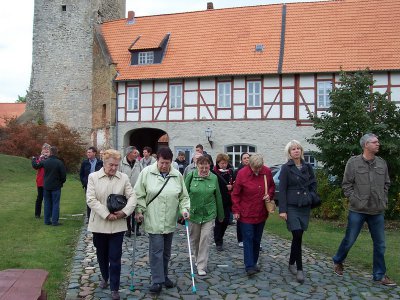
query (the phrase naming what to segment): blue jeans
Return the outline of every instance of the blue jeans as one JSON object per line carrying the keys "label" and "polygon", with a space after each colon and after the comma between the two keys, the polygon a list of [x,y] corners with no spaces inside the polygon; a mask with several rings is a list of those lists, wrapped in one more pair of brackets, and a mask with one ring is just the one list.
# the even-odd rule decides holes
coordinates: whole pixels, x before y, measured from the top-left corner
{"label": "blue jeans", "polygon": [[257,224],[253,224],[245,223],[241,222],[240,224],[243,240],[244,258],[244,262],[246,271],[252,270],[256,269],[259,256],[260,246],[262,236],[264,228],[265,221]]}
{"label": "blue jeans", "polygon": [[54,225],[58,224],[59,219],[60,201],[61,193],[61,189],[55,190],[48,190],[44,189],[43,193],[44,199],[44,223],[48,225],[52,224]]}
{"label": "blue jeans", "polygon": [[97,233],[93,232],[93,242],[96,249],[96,254],[100,269],[102,277],[107,282],[110,278],[110,291],[118,291],[120,285],[121,263],[122,251],[122,247],[124,232],[119,232],[112,234]]}
{"label": "blue jeans", "polygon": [[334,263],[343,263],[360,232],[364,223],[367,222],[371,237],[373,241],[373,280],[381,280],[386,273],[386,269],[384,255],[386,247],[385,244],[384,221],[384,214],[371,215],[350,211],[348,217],[348,223],[345,236],[341,243],[337,252],[333,259]]}

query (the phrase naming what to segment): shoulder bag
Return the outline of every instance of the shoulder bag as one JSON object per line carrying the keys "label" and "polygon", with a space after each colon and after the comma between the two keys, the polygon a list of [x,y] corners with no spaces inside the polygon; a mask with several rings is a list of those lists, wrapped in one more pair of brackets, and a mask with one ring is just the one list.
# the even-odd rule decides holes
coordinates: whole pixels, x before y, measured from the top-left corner
{"label": "shoulder bag", "polygon": [[111,214],[112,213],[122,210],[126,205],[127,203],[127,199],[124,195],[116,194],[110,194],[107,199],[107,207]]}
{"label": "shoulder bag", "polygon": [[[269,213],[274,213],[276,209],[276,204],[274,200],[272,199],[268,200],[265,200],[265,205],[268,212]],[[268,195],[268,186],[267,179],[266,175],[262,176],[264,177],[265,191],[265,195]]]}
{"label": "shoulder bag", "polygon": [[156,195],[147,203],[147,207],[148,206],[157,198],[164,188],[168,182],[171,177],[167,177],[167,178],[163,185]]}

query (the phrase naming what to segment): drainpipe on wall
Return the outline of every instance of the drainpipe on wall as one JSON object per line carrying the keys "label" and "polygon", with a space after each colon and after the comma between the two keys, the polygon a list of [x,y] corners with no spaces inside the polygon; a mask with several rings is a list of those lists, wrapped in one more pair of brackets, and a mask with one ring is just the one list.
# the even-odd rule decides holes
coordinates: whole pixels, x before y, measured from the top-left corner
{"label": "drainpipe on wall", "polygon": [[118,72],[117,72],[113,79],[113,85],[115,88],[116,97],[115,116],[115,150],[118,150],[118,84],[115,80],[115,79],[118,75]]}

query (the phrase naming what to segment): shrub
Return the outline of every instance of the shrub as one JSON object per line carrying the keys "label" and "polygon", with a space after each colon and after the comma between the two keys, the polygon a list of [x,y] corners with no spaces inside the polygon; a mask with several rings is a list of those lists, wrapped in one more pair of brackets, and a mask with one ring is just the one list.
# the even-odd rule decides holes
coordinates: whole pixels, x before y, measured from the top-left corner
{"label": "shrub", "polygon": [[326,171],[322,170],[317,170],[316,175],[318,185],[317,189],[322,201],[321,206],[311,211],[314,217],[325,219],[342,219],[346,213],[348,205],[348,201],[343,195],[342,190],[339,186],[335,185],[329,181],[329,177]]}
{"label": "shrub", "polygon": [[71,172],[77,171],[80,162],[85,149],[85,145],[78,131],[69,128],[61,123],[57,123],[52,127],[33,123],[19,124],[15,118],[6,119],[6,125],[0,128],[0,153],[29,158],[39,154],[42,146],[45,142],[57,147],[59,151],[58,157],[63,160],[68,171]]}

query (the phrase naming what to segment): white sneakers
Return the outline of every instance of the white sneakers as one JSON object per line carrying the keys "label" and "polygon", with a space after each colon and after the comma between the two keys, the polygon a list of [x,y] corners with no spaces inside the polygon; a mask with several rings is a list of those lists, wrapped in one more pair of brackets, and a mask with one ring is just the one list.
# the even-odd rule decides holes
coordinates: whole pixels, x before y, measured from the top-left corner
{"label": "white sneakers", "polygon": [[203,270],[199,269],[198,271],[198,275],[201,276],[205,276],[206,274],[207,273]]}

